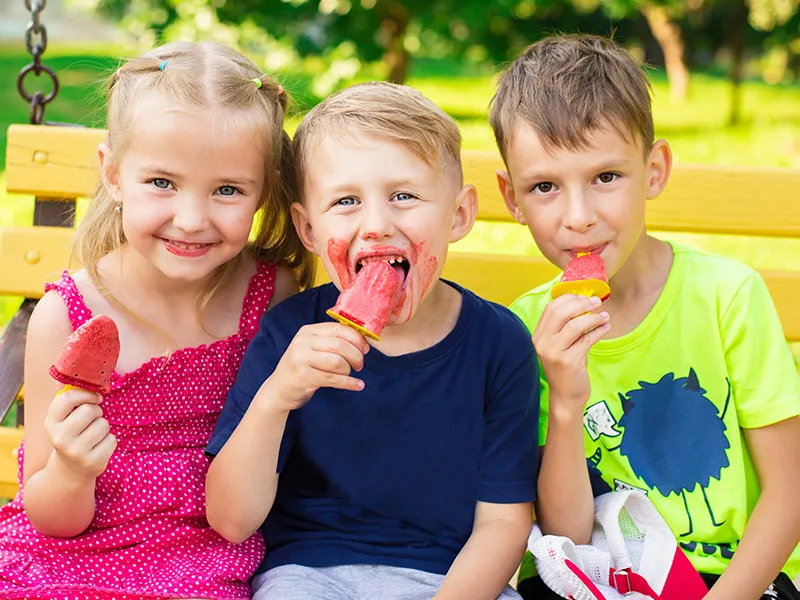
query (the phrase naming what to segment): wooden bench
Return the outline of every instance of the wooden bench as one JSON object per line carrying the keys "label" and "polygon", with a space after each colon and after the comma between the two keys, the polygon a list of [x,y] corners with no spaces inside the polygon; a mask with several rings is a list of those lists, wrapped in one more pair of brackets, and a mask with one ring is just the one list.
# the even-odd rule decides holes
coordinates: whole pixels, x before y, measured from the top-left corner
{"label": "wooden bench", "polygon": [[[74,229],[70,228],[76,198],[91,196],[97,184],[95,147],[105,138],[102,130],[78,128],[17,125],[9,127],[5,183],[9,193],[37,196],[36,225],[20,227],[0,227],[0,294],[27,297],[0,340],[0,414],[4,415],[21,388],[25,330],[35,300],[41,296],[44,283],[58,278],[62,269],[80,267],[68,264]],[[667,192],[648,206],[648,227],[655,231],[745,235],[752,238],[800,238],[800,171],[680,165],[675,168]],[[508,255],[501,252],[476,254],[461,252],[457,247],[450,253],[444,275],[488,298],[507,305],[520,294],[555,276],[558,271],[541,257]],[[495,170],[503,166],[496,152],[464,152],[465,180],[478,186],[480,201],[479,221],[511,223],[495,184]],[[788,342],[800,342],[800,271],[766,270],[761,272],[776,304]],[[0,429],[0,497],[9,497],[16,488],[16,463],[13,454],[21,438],[20,429]],[[57,222],[67,226],[45,226]]]}

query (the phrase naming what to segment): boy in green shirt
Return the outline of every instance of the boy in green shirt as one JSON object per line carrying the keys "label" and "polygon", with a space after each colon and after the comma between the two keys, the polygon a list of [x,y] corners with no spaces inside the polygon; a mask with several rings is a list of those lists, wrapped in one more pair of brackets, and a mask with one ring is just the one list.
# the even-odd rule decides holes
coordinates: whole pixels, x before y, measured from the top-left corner
{"label": "boy in green shirt", "polygon": [[[543,256],[562,269],[579,251],[601,255],[607,269],[611,293],[607,300],[566,295],[551,301],[553,281],[523,295],[510,307],[529,327],[541,364],[540,442],[546,441],[538,483],[537,518],[544,533],[565,536],[580,544],[589,541],[593,520],[593,495],[616,489],[638,488],[647,494],[674,532],[680,545],[712,588],[706,598],[717,600],[757,600],[781,571],[780,586],[800,572],[800,501],[800,383],[772,301],[759,274],[739,262],[652,238],[645,230],[645,201],[657,197],[667,185],[673,160],[667,141],[654,139],[649,84],[641,68],[625,50],[607,38],[581,35],[552,37],[531,45],[502,76],[491,110],[491,122],[507,171],[497,172],[500,190],[513,217],[528,227]],[[547,598],[527,556],[519,579],[523,598]]]}

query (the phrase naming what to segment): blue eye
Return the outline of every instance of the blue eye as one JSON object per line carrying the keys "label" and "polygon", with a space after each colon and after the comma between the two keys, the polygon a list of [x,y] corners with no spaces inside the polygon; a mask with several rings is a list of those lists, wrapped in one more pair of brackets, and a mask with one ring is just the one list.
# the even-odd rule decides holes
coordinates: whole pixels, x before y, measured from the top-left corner
{"label": "blue eye", "polygon": [[415,199],[415,196],[409,193],[402,192],[398,192],[400,193],[395,194],[394,198],[399,201],[403,202]]}
{"label": "blue eye", "polygon": [[347,207],[354,206],[357,202],[355,198],[351,197],[347,197],[338,199],[334,205]]}
{"label": "blue eye", "polygon": [[170,188],[171,184],[169,180],[161,178],[156,178],[152,180],[152,184],[157,188],[165,190]]}
{"label": "blue eye", "polygon": [[235,196],[238,192],[237,188],[230,186],[222,186],[218,189],[218,193],[223,196]]}

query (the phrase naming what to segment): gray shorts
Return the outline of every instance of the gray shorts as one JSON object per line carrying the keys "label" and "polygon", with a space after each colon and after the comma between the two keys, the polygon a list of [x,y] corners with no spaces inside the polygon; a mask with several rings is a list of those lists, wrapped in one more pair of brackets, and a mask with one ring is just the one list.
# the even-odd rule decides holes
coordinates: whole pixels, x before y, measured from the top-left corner
{"label": "gray shorts", "polygon": [[[253,600],[429,600],[438,590],[444,579],[443,575],[405,568],[376,565],[351,565],[317,568],[295,565],[284,565],[272,569],[255,577],[252,582]],[[510,587],[506,588],[497,600],[522,600],[520,596]]]}

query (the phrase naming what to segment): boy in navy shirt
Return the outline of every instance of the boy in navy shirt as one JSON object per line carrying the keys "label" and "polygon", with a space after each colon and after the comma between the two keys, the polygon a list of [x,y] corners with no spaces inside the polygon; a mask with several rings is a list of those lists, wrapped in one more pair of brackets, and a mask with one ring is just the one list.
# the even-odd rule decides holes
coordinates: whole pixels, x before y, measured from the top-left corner
{"label": "boy in navy shirt", "polygon": [[[455,123],[431,102],[412,89],[381,82],[351,87],[328,98],[306,116],[294,139],[300,201],[291,207],[294,224],[305,246],[318,255],[333,283],[299,293],[267,312],[250,347],[207,450],[214,458],[207,481],[207,511],[210,524],[230,541],[241,542],[261,527],[269,549],[253,584],[254,598],[355,599],[510,599],[519,597],[507,584],[523,554],[530,529],[537,474],[538,377],[536,356],[527,329],[505,308],[481,299],[457,285],[440,279],[449,244],[467,235],[478,211],[475,188],[462,183],[459,133]],[[365,260],[385,260],[402,268],[402,287],[380,342],[368,342],[360,333],[325,316],[342,289],[347,289]]]}

